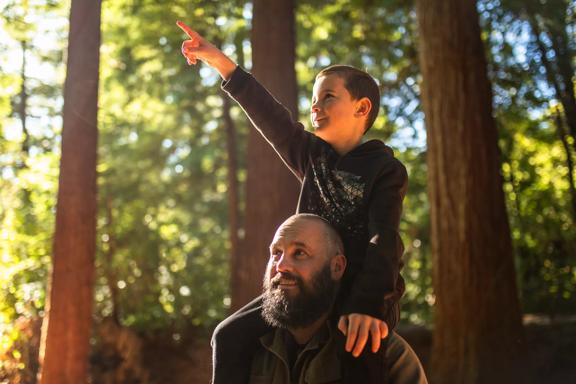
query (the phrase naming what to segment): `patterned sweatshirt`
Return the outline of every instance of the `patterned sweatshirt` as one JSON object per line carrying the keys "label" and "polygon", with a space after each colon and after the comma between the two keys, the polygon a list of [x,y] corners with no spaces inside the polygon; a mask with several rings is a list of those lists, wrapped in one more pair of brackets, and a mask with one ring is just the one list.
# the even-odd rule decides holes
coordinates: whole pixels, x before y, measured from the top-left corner
{"label": "patterned sweatshirt", "polygon": [[407,174],[404,166],[395,158],[391,149],[378,140],[366,141],[341,157],[326,141],[305,130],[303,125],[292,118],[291,113],[272,96],[252,75],[237,67],[229,79],[222,83],[222,88],[240,105],[256,128],[266,139],[302,184],[297,210],[298,213],[312,213],[324,217],[337,229],[342,238],[348,263],[337,302],[339,314],[361,313],[384,319],[392,330],[400,319],[398,301],[404,292],[404,281],[399,272],[402,266],[403,245],[398,230],[403,201],[407,186]]}

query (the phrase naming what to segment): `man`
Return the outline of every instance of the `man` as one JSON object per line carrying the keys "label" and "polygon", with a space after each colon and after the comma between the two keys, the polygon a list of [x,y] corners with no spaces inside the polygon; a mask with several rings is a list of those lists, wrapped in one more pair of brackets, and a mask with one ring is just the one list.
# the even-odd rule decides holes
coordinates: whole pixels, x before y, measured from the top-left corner
{"label": "man", "polygon": [[[262,317],[276,329],[261,338],[261,346],[252,362],[250,383],[288,384],[293,383],[339,383],[343,380],[340,369],[341,347],[337,345],[336,332],[340,331],[347,335],[348,330],[340,323],[337,329],[334,320],[330,317],[336,297],[338,288],[346,267],[346,262],[340,237],[327,221],[318,216],[310,214],[297,214],[287,219],[278,229],[270,247],[270,256],[263,282],[264,287]],[[379,334],[387,344],[386,360],[382,362],[383,377],[391,384],[423,384],[427,382],[423,369],[415,353],[403,339],[393,332],[389,333],[385,322],[381,327],[370,331],[370,335]],[[380,340],[372,337],[371,343],[373,347],[380,344]],[[368,333],[353,335],[357,338],[368,338]]]}

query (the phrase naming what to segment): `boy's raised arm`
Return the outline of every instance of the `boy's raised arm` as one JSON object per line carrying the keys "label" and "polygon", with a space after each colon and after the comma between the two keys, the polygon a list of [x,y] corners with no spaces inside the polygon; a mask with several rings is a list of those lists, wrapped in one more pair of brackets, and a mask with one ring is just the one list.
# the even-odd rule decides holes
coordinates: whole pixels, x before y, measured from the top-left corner
{"label": "boy's raised arm", "polygon": [[232,73],[238,65],[233,61],[219,49],[212,44],[180,20],[175,23],[188,35],[189,39],[183,42],[182,47],[182,53],[186,58],[189,65],[196,64],[198,58],[199,59],[211,67],[218,71],[223,80],[228,80]]}

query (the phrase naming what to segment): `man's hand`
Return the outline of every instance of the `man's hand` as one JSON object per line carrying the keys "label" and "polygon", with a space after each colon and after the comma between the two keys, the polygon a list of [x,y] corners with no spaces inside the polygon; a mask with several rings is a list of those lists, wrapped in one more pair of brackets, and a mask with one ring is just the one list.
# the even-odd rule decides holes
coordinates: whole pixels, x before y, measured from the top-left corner
{"label": "man's hand", "polygon": [[368,336],[371,335],[372,347],[372,352],[375,353],[379,350],[381,343],[381,339],[386,338],[388,334],[388,326],[384,321],[365,314],[351,313],[353,314],[344,315],[339,318],[338,328],[347,338],[345,348],[347,352],[351,352],[354,357],[358,357],[364,348],[368,340]]}
{"label": "man's hand", "polygon": [[188,35],[189,39],[183,42],[181,50],[189,65],[196,64],[198,59],[204,62],[218,71],[224,80],[228,79],[236,67],[235,63],[219,49],[204,38],[181,21],[177,21],[177,26],[179,27]]}

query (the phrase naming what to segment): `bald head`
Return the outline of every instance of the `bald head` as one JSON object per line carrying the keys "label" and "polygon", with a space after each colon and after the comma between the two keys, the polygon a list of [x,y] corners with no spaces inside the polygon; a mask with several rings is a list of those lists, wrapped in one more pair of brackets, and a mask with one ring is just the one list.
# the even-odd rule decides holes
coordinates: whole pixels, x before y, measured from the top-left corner
{"label": "bald head", "polygon": [[279,227],[276,232],[275,239],[279,236],[283,236],[306,230],[306,229],[303,223],[313,223],[320,228],[323,235],[323,242],[324,249],[328,256],[331,257],[337,255],[344,255],[344,247],[340,235],[328,221],[322,217],[314,214],[306,213],[300,213],[291,216],[284,221]]}

